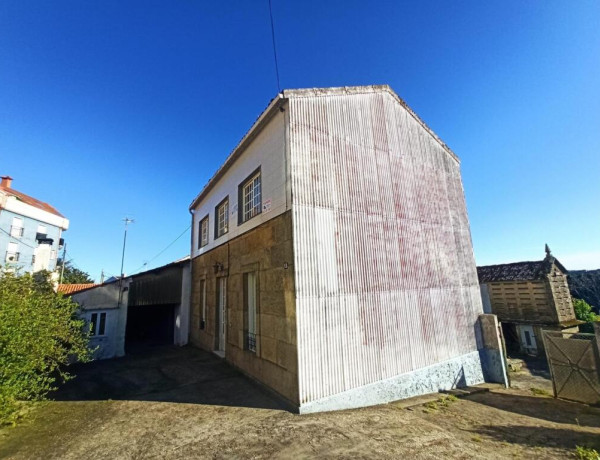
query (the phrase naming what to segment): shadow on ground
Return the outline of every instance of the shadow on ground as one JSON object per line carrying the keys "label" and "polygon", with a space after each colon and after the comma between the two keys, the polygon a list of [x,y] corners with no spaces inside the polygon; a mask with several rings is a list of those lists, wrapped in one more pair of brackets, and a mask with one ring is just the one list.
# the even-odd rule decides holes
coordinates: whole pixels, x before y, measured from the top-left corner
{"label": "shadow on ground", "polygon": [[551,379],[550,370],[545,356],[541,357],[534,357],[526,356],[522,358],[524,362],[527,369],[533,375],[542,377],[546,379]]}
{"label": "shadow on ground", "polygon": [[502,410],[511,412],[556,423],[571,424],[576,424],[581,426],[600,427],[600,408],[591,407],[583,404],[554,399],[551,397],[545,397],[523,396],[514,394],[498,393],[494,392],[489,394],[482,393],[469,396],[468,400]]}
{"label": "shadow on ground", "polygon": [[53,400],[64,401],[125,400],[183,403],[289,410],[287,404],[227,364],[221,359],[208,352],[189,346],[185,347],[164,346],[148,348],[122,358],[73,365],[70,370],[76,377],[66,383],[50,396]]}
{"label": "shadow on ground", "polygon": [[530,373],[532,375],[541,377],[545,379],[551,379],[551,376],[547,360],[545,355],[539,356],[532,356],[524,354],[516,353],[511,353],[510,358],[519,360],[523,361],[524,368],[523,370]]}
{"label": "shadow on ground", "polygon": [[600,440],[596,433],[592,433],[578,432],[571,429],[513,425],[506,426],[488,425],[471,430],[474,433],[481,435],[487,436],[501,442],[506,442],[531,447],[537,447],[541,446],[554,448],[573,449],[578,445],[596,449],[600,448]]}

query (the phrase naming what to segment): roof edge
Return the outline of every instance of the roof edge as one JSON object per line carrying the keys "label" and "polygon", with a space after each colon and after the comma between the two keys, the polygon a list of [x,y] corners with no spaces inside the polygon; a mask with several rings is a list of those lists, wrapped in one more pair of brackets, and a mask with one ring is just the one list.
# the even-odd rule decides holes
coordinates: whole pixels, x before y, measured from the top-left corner
{"label": "roof edge", "polygon": [[224,175],[232,164],[239,158],[250,143],[263,129],[273,116],[276,110],[283,104],[284,100],[283,93],[278,93],[276,97],[271,100],[269,104],[254,123],[248,131],[209,180],[197,196],[193,200],[189,206],[190,211],[196,206],[198,202],[202,200],[215,185],[220,178]]}
{"label": "roof edge", "polygon": [[498,264],[484,265],[480,265],[476,266],[477,269],[482,268],[500,267],[505,266],[525,264],[541,264],[546,262],[550,262],[556,264],[563,272],[567,273],[569,272],[560,261],[556,258],[552,256],[553,261],[548,261],[548,259],[544,259],[531,261],[523,261],[513,262]]}
{"label": "roof edge", "polygon": [[448,153],[452,156],[455,161],[460,164],[460,159],[450,148],[416,113],[388,84],[383,84],[379,85],[349,86],[324,88],[288,89],[282,91],[285,98],[319,97],[337,95],[365,94],[372,93],[386,92],[392,96],[399,104],[405,108],[408,112],[444,149]]}
{"label": "roof edge", "polygon": [[385,92],[392,96],[440,145],[460,165],[460,159],[450,148],[416,113],[388,84],[380,85],[349,86],[337,87],[286,89],[276,95],[236,146],[199,193],[192,201],[188,207],[190,211],[212,190],[216,183],[225,173],[234,162],[239,158],[250,142],[257,136],[279,107],[286,101],[292,98],[315,97],[324,97],[334,95],[364,94]]}

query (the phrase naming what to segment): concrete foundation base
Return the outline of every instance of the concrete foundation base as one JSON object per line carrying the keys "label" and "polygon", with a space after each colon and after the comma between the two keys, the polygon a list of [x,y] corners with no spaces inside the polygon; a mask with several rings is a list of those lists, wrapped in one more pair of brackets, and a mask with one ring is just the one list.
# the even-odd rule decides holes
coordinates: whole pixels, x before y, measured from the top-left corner
{"label": "concrete foundation base", "polygon": [[479,352],[475,351],[456,358],[411,372],[321,399],[302,404],[299,409],[300,414],[357,408],[386,403],[393,401],[429,393],[433,393],[454,388],[479,384],[485,382]]}

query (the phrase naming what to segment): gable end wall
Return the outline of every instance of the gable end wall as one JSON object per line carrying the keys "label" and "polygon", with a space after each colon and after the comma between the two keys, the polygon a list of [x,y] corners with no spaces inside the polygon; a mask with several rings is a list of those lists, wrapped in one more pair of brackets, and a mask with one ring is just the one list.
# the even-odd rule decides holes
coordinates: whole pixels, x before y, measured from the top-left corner
{"label": "gable end wall", "polygon": [[[482,306],[458,161],[389,93],[382,91],[348,95],[339,94],[289,99],[289,127],[298,337],[300,406],[341,394],[352,400],[348,392],[380,382],[402,385],[395,378],[425,368],[431,369],[432,387],[443,388],[446,384],[436,366],[459,359],[458,368],[468,373],[462,377],[472,384],[481,378],[476,339],[476,322]],[[404,393],[395,392],[396,397],[407,397]],[[459,362],[464,358],[474,365]]]}

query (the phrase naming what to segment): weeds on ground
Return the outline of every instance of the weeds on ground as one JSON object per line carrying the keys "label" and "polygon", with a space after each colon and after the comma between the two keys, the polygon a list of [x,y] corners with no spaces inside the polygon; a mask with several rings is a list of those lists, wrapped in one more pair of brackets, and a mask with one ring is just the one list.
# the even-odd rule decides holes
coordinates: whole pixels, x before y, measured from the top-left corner
{"label": "weeds on ground", "polygon": [[575,457],[580,460],[600,460],[600,454],[595,449],[589,448],[582,446],[576,446],[575,453]]}
{"label": "weeds on ground", "polygon": [[478,443],[482,442],[482,438],[478,435],[476,435],[471,438],[471,439],[473,442],[477,442]]}
{"label": "weeds on ground", "polygon": [[426,403],[425,406],[427,409],[433,410],[437,410],[439,407],[436,401],[433,401]]}
{"label": "weeds on ground", "polygon": [[534,387],[531,387],[530,390],[534,395],[543,396],[551,396],[551,394],[546,390]]}
{"label": "weeds on ground", "polygon": [[441,408],[442,409],[449,407],[451,403],[458,401],[457,397],[453,395],[444,395],[435,401],[431,401],[423,405],[426,408],[422,411],[425,413],[431,413]]}
{"label": "weeds on ground", "polygon": [[450,404],[459,400],[459,398],[454,395],[446,395],[438,399],[438,401],[441,407],[448,407]]}

